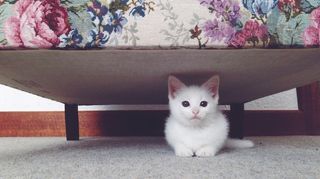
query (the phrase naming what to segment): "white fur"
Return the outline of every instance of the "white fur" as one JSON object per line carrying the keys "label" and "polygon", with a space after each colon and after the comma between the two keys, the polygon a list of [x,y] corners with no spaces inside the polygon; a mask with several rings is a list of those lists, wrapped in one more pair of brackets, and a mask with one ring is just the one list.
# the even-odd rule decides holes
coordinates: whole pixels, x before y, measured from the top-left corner
{"label": "white fur", "polygon": [[[185,157],[194,156],[214,156],[223,147],[242,148],[253,147],[254,144],[248,140],[242,140],[228,139],[229,126],[225,116],[218,109],[218,101],[219,97],[216,93],[213,97],[212,94],[204,85],[200,87],[196,86],[186,87],[181,81],[182,85],[181,89],[170,90],[175,92],[175,94],[169,94],[169,101],[170,115],[167,119],[165,126],[165,137],[169,145],[173,148],[176,155]],[[193,118],[194,116],[191,110],[195,110],[199,111],[197,118]],[[185,108],[182,104],[183,101],[188,101],[191,105]],[[205,107],[200,106],[201,101],[207,101],[208,105]]]}

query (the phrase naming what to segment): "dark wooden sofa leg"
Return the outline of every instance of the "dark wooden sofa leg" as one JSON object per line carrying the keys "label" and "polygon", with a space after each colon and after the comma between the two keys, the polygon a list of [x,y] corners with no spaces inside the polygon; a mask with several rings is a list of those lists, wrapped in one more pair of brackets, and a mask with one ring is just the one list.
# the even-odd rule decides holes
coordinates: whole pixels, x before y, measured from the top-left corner
{"label": "dark wooden sofa leg", "polygon": [[306,128],[306,134],[309,135],[320,135],[320,82],[317,82],[298,88],[297,89],[298,102],[299,106],[299,110],[303,112]]}
{"label": "dark wooden sofa leg", "polygon": [[231,104],[230,107],[231,107],[229,119],[230,123],[230,135],[228,135],[232,138],[237,138],[242,139],[244,135],[243,131],[244,123],[244,104],[242,103],[238,103],[240,104]]}
{"label": "dark wooden sofa leg", "polygon": [[79,140],[79,127],[78,110],[78,105],[72,104],[65,104],[65,118],[66,132],[66,136],[67,140]]}

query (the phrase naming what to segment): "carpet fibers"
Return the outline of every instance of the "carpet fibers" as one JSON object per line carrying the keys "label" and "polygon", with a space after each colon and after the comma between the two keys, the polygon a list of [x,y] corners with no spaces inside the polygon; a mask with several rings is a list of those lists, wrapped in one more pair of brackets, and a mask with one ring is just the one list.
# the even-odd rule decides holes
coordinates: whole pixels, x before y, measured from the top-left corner
{"label": "carpet fibers", "polygon": [[243,178],[247,179],[254,178],[261,179],[266,178],[286,178],[290,179],[295,178],[320,179],[320,136],[315,137],[307,136],[292,136],[288,137],[250,137],[256,143],[256,147],[249,149],[228,149],[221,151],[216,157],[201,158],[197,157],[183,158],[176,157],[173,152],[166,144],[163,138],[151,137],[125,137],[119,138],[115,137],[111,138],[107,137],[83,138],[79,141],[75,142],[66,142],[64,138],[0,138],[0,178],[6,179],[17,178],[37,179],[62,178],[70,179],[95,178],[135,178],[139,179],[144,178],[176,178],[180,179],[193,178],[197,179],[204,178]]}

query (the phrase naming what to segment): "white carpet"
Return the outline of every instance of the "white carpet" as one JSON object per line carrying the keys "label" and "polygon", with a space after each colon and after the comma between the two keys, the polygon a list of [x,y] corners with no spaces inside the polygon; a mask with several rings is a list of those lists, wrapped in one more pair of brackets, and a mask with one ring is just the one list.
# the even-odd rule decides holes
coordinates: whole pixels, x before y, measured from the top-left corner
{"label": "white carpet", "polygon": [[6,179],[17,178],[33,178],[37,179],[62,178],[70,179],[95,178],[181,178],[244,178],[248,179],[253,178],[261,179],[266,178],[293,178],[320,179],[320,137],[295,136],[293,137],[258,137],[252,138],[257,145],[256,148],[240,150],[225,150],[221,152],[217,156],[208,158],[179,158],[175,156],[173,152],[166,144],[163,138],[84,138],[80,141],[76,142],[66,142],[64,138],[0,138],[0,178]]}

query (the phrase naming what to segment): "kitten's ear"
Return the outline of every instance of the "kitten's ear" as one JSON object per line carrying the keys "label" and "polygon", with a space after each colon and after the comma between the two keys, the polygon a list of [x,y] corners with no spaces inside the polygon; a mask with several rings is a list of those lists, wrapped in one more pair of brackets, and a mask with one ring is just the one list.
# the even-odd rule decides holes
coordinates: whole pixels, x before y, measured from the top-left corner
{"label": "kitten's ear", "polygon": [[220,79],[218,75],[213,75],[215,76],[212,76],[209,80],[205,82],[202,86],[203,87],[207,89],[211,92],[211,94],[213,97],[217,95],[219,92],[219,83]]}
{"label": "kitten's ear", "polygon": [[168,90],[170,97],[175,98],[176,96],[176,92],[182,88],[184,88],[186,85],[177,78],[173,76],[169,76],[168,81]]}

